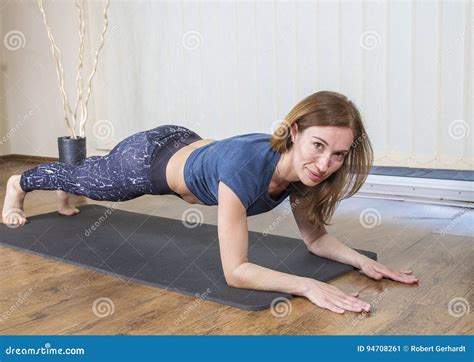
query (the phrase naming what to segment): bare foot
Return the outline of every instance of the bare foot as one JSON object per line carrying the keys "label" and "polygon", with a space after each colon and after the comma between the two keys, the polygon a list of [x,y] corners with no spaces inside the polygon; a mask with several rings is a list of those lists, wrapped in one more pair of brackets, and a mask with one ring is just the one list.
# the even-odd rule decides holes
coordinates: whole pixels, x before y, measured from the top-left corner
{"label": "bare foot", "polygon": [[69,216],[75,215],[79,213],[80,211],[79,209],[71,205],[70,202],[69,196],[66,192],[59,190],[57,190],[58,204],[58,212],[61,214]]}
{"label": "bare foot", "polygon": [[10,227],[17,227],[23,225],[27,222],[23,208],[24,199],[27,193],[21,189],[20,182],[21,175],[12,175],[7,182],[6,193],[2,213],[2,219],[3,223]]}

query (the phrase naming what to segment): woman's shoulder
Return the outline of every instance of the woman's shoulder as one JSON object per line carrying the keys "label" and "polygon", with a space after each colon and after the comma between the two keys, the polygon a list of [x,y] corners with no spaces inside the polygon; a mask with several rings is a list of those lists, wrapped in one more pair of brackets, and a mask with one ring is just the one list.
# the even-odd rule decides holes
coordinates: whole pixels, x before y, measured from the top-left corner
{"label": "woman's shoulder", "polygon": [[229,161],[239,159],[248,160],[268,159],[271,152],[270,135],[262,133],[250,133],[246,134],[242,134],[226,138],[221,140],[215,145],[219,151],[219,155],[223,158],[228,158]]}
{"label": "woman's shoulder", "polygon": [[193,151],[193,157],[198,158],[203,162],[210,165],[214,164],[218,170],[225,170],[240,169],[245,167],[254,171],[264,168],[276,157],[275,152],[272,150],[270,142],[271,135],[263,133],[247,133],[216,140],[213,142],[205,145],[200,149]]}
{"label": "woman's shoulder", "polygon": [[225,138],[218,141],[215,146],[224,149],[237,152],[240,151],[244,153],[257,152],[261,152],[265,149],[269,149],[270,145],[270,141],[271,135],[263,133],[248,133],[246,134],[241,134]]}

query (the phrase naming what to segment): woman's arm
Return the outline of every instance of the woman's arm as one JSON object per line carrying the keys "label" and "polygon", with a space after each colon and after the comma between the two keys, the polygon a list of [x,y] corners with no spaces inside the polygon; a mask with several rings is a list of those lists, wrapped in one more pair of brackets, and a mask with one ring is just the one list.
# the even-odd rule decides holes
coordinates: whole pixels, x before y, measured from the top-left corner
{"label": "woman's arm", "polygon": [[359,312],[370,309],[370,305],[356,297],[358,293],[345,294],[334,286],[311,279],[280,272],[248,262],[248,231],[246,210],[234,192],[221,181],[218,187],[218,234],[221,260],[226,281],[231,286],[239,288],[282,292],[306,297],[315,304],[338,313],[344,313],[344,310]]}
{"label": "woman's arm", "polygon": [[292,211],[301,235],[301,237],[310,251],[316,255],[351,265],[357,268],[360,268],[359,263],[365,256],[346,246],[334,237],[328,234],[324,226],[318,228],[307,220],[307,204],[305,199],[296,197],[292,193],[290,196],[290,203],[292,206]]}
{"label": "woman's arm", "polygon": [[318,238],[309,246],[309,250],[316,255],[330,259],[353,266],[360,269],[362,260],[369,258],[362,254],[347,246],[341,242],[335,237],[327,233]]}
{"label": "woman's arm", "polygon": [[304,291],[305,278],[300,277],[276,271],[248,262],[248,231],[246,210],[240,201],[230,188],[220,181],[218,193],[218,234],[221,260],[226,281],[229,285],[240,288],[267,290],[284,292],[296,295],[303,295]]}
{"label": "woman's arm", "polygon": [[395,268],[390,268],[364,255],[359,253],[351,248],[346,246],[337,239],[329,234],[325,234],[310,245],[310,251],[317,255],[351,265],[359,269],[369,277],[380,281],[384,276],[393,280],[405,283],[418,283],[418,278],[412,274],[412,270],[399,270]]}
{"label": "woman's arm", "polygon": [[411,270],[399,270],[389,268],[380,263],[375,261],[345,245],[332,235],[328,234],[324,226],[319,229],[307,221],[305,205],[303,200],[292,195],[290,195],[290,202],[294,206],[292,210],[297,224],[300,230],[301,236],[310,251],[316,255],[330,259],[353,266],[361,270],[365,274],[370,277],[378,280],[385,276],[394,280],[406,283],[414,283],[418,282],[417,276],[411,275]]}

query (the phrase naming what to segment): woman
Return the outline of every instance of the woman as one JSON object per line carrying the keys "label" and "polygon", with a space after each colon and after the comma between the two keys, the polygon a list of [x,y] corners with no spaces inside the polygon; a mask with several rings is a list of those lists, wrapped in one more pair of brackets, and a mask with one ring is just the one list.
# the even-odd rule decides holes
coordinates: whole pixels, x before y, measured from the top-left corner
{"label": "woman", "polygon": [[337,202],[356,193],[366,180],[373,160],[372,149],[356,106],[344,96],[335,92],[321,91],[308,96],[295,106],[271,136],[263,133],[244,134],[217,141],[203,138],[190,130],[180,126],[166,125],[132,135],[121,142],[107,155],[89,157],[77,166],[60,163],[44,163],[8,180],[2,220],[8,224],[24,224],[23,201],[27,192],[34,190],[59,190],[59,212],[72,216],[80,211],[68,203],[67,194],[83,195],[95,200],[124,201],[146,194],[158,195],[173,194],[192,204],[218,205],[218,232],[221,260],[227,284],[233,287],[283,292],[306,297],[316,305],[338,313],[370,311],[370,304],[358,298],[358,293],[344,293],[334,286],[315,280],[276,271],[248,262],[248,238],[247,217],[271,210],[289,195],[293,213],[303,239],[309,250],[315,254],[357,267],[368,276],[375,279],[387,278],[406,283],[414,283],[418,281],[411,271],[391,269],[349,248],[327,233],[325,228],[334,212]]}

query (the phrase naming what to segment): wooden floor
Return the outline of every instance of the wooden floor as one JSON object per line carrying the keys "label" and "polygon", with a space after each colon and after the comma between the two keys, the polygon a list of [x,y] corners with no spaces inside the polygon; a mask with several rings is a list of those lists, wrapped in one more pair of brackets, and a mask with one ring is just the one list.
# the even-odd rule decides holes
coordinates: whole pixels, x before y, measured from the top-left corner
{"label": "wooden floor", "polygon": [[[332,335],[413,334],[470,334],[474,333],[473,306],[473,210],[425,204],[354,197],[341,203],[328,231],[350,246],[377,252],[379,261],[390,266],[412,269],[419,278],[419,285],[408,285],[385,279],[376,282],[356,270],[330,282],[345,292],[360,291],[360,297],[372,304],[372,314],[358,314],[347,311],[340,315],[318,307],[302,297],[291,298],[291,312],[283,317],[274,317],[269,310],[250,312],[208,301],[197,302],[189,296],[123,280],[62,262],[0,246],[0,334],[209,334],[258,335],[263,334]],[[145,196],[120,204],[122,209],[154,215],[178,218],[189,205],[175,196]],[[35,191],[27,195],[25,209],[27,216],[55,211],[55,192]],[[27,162],[0,160],[0,200],[3,204],[6,182],[10,174],[18,174],[36,164]],[[267,225],[282,214],[283,205],[268,213],[248,218],[249,229],[262,232],[262,225]],[[97,316],[92,311],[93,302],[103,297],[112,299],[114,312],[103,319]],[[299,237],[293,216],[287,216],[272,233],[293,237]],[[217,207],[193,205],[203,212],[206,223],[217,223]],[[362,212],[376,215],[377,226],[369,218],[361,222],[359,218]],[[110,204],[75,197],[78,203]]]}

